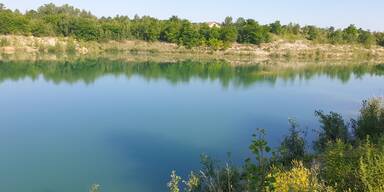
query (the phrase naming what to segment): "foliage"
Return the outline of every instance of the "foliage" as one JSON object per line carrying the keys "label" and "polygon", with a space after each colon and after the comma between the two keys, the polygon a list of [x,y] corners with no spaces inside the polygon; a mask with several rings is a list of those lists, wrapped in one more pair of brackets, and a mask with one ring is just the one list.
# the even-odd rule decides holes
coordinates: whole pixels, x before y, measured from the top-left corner
{"label": "foliage", "polygon": [[311,169],[306,168],[301,161],[292,161],[292,168],[288,170],[283,169],[274,167],[269,177],[273,177],[275,181],[272,189],[266,190],[268,191],[291,192],[303,192],[316,191],[320,191],[324,189],[324,185],[318,181],[317,175],[317,171],[315,168]]}
{"label": "foliage", "polygon": [[266,43],[271,41],[271,36],[270,36],[268,27],[266,26],[259,25],[259,23],[252,19],[249,19],[245,20],[241,18],[239,18],[236,23],[237,31],[238,29],[238,34],[237,41],[240,43],[248,43],[257,44]]}
{"label": "foliage", "polygon": [[329,30],[328,37],[330,43],[335,44],[342,44],[344,42],[343,35],[343,31],[339,29],[335,30],[332,26]]}
{"label": "foliage", "polygon": [[167,185],[168,187],[170,192],[180,192],[179,185],[179,183],[181,179],[181,177],[176,175],[176,171],[172,171],[171,175],[171,179],[168,183]]}
{"label": "foliage", "polygon": [[337,139],[335,143],[328,143],[327,147],[322,155],[322,159],[323,167],[321,170],[321,178],[329,185],[333,187],[338,191],[348,190],[349,189],[355,191],[361,190],[361,186],[357,171],[359,156],[354,150],[350,144],[345,143]]}
{"label": "foliage", "polygon": [[184,183],[186,187],[185,191],[190,192],[199,191],[197,190],[201,188],[200,179],[198,175],[197,175],[192,171],[189,176],[188,180],[186,181],[183,180],[183,184]]}
{"label": "foliage", "polygon": [[241,188],[242,187],[240,181],[241,178],[240,173],[237,169],[228,162],[227,162],[223,168],[217,165],[219,164],[204,154],[201,158],[202,162],[202,168],[198,174],[191,172],[187,181],[183,180],[182,183],[182,187],[180,188],[181,177],[177,176],[175,171],[172,171],[171,175],[171,179],[168,184],[169,191],[174,192],[186,191],[187,192],[195,192],[199,191],[210,192],[229,192],[242,191]]}
{"label": "foliage", "polygon": [[359,36],[359,32],[355,25],[351,25],[349,26],[343,30],[343,40],[348,43],[353,43],[357,42]]}
{"label": "foliage", "polygon": [[249,148],[255,156],[256,164],[250,159],[246,159],[244,167],[244,171],[245,179],[247,184],[246,187],[247,191],[253,191],[258,190],[263,191],[267,188],[270,188],[273,182],[273,178],[268,177],[269,169],[270,169],[271,159],[267,155],[271,152],[271,148],[269,147],[267,142],[265,139],[266,134],[264,129],[257,129],[257,132],[253,136],[252,142]]}
{"label": "foliage", "polygon": [[362,146],[364,153],[360,158],[359,165],[359,175],[361,179],[364,186],[364,190],[370,192],[377,192],[384,191],[384,152],[382,143],[380,143],[380,147],[376,147],[367,139],[366,143]]}
{"label": "foliage", "polygon": [[306,39],[320,43],[331,43],[335,44],[348,43],[360,43],[368,48],[376,44],[384,46],[382,33],[374,33],[356,28],[353,24],[344,29],[336,29],[332,27],[328,29],[311,26],[307,26],[301,27],[300,25],[291,23],[287,25],[282,25],[279,20],[269,24],[262,25],[252,19],[248,19],[240,18],[234,23],[231,17],[226,17],[224,22],[218,27],[210,27],[205,23],[191,23],[190,21],[173,16],[166,20],[162,20],[147,16],[130,18],[126,16],[104,17],[98,18],[88,11],[78,9],[67,4],[60,6],[50,3],[39,7],[37,10],[30,10],[23,14],[16,10],[7,9],[3,4],[0,10],[0,34],[12,34],[42,36],[56,36],[73,37],[78,40],[93,41],[123,40],[130,39],[136,39],[148,41],[162,41],[182,45],[188,48],[199,46],[208,46],[215,50],[229,47],[233,42],[242,43],[249,43],[258,45],[262,43],[266,43],[272,40],[271,34],[289,40]]}
{"label": "foliage", "polygon": [[[201,186],[199,187],[188,187],[200,191],[222,192],[227,191],[253,191],[268,192],[276,191],[289,192],[322,191],[326,192],[339,191],[359,191],[378,192],[384,190],[384,141],[383,130],[370,129],[379,127],[378,122],[382,112],[382,101],[377,98],[362,102],[363,103],[356,126],[363,130],[358,134],[365,134],[365,142],[352,142],[348,135],[348,127],[340,114],[332,112],[326,114],[320,110],[315,112],[321,124],[321,129],[317,146],[322,149],[312,155],[306,155],[305,142],[296,122],[290,119],[291,126],[289,135],[283,139],[278,156],[271,149],[265,139],[265,131],[259,128],[253,137],[250,149],[255,156],[255,160],[247,159],[241,170],[227,164],[223,167],[219,166],[209,158],[205,158],[200,176],[190,182],[195,184],[186,186]],[[371,141],[374,132],[376,139]],[[361,141],[360,135],[354,135]],[[305,164],[303,160],[310,162]]]}
{"label": "foliage", "polygon": [[201,187],[200,185],[202,191],[211,192],[215,192],[220,191],[225,192],[242,191],[242,186],[240,182],[240,172],[229,162],[225,162],[225,166],[221,167],[213,160],[205,155],[201,157],[202,161],[203,168],[200,172],[200,181]]}
{"label": "foliage", "polygon": [[333,112],[329,112],[331,113],[325,115],[323,111],[315,111],[315,114],[318,118],[321,125],[320,124],[320,129],[318,134],[318,138],[315,142],[315,149],[319,151],[323,151],[329,142],[333,143],[337,140],[341,140],[341,141],[345,142],[349,141],[348,134],[348,128],[343,118],[340,114]]}
{"label": "foliage", "polygon": [[376,39],[375,37],[371,32],[362,30],[361,28],[359,31],[359,35],[358,39],[359,43],[363,44],[366,48],[370,48],[372,45],[376,44]]}
{"label": "foliage", "polygon": [[192,25],[193,24],[186,20],[184,21],[183,21],[181,26],[180,33],[179,41],[178,43],[187,47],[188,48],[199,46],[201,43],[200,35],[196,26]]}
{"label": "foliage", "polygon": [[270,24],[269,26],[270,28],[270,32],[276,34],[276,35],[280,35],[283,31],[283,28],[280,22],[281,21],[275,21],[275,22]]}
{"label": "foliage", "polygon": [[369,136],[373,143],[377,143],[382,136],[384,136],[384,107],[383,98],[374,98],[372,99],[363,101],[362,106],[360,113],[357,119],[352,121],[352,126],[354,130],[356,138],[361,140],[365,140],[366,136]]}
{"label": "foliage", "polygon": [[374,33],[375,35],[376,40],[378,45],[383,46],[384,48],[384,33]]}
{"label": "foliage", "polygon": [[279,152],[280,158],[279,156],[279,161],[285,166],[289,165],[292,161],[297,160],[303,161],[305,157],[306,153],[305,148],[305,141],[302,130],[299,130],[299,126],[295,120],[293,119],[289,119],[290,126],[291,126],[289,130],[289,135],[285,136],[280,146]]}

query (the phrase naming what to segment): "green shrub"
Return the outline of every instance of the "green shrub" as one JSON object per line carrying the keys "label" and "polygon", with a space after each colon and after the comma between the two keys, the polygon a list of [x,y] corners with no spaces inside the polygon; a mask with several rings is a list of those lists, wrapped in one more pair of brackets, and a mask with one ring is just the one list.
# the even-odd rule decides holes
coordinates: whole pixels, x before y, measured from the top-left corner
{"label": "green shrub", "polygon": [[177,175],[176,176],[176,171],[172,171],[171,175],[171,179],[168,183],[167,185],[169,189],[170,192],[180,192],[179,183],[181,179],[181,177]]}
{"label": "green shrub", "polygon": [[378,145],[382,147],[381,148],[375,147],[368,139],[365,144],[362,147],[364,153],[360,159],[359,164],[359,175],[364,186],[364,191],[371,192],[380,192],[384,191],[384,153],[383,148],[382,150],[383,145]]}
{"label": "green shrub", "polygon": [[211,49],[216,51],[217,50],[223,49],[224,48],[224,44],[223,41],[216,39],[209,39],[208,44],[208,45]]}
{"label": "green shrub", "polygon": [[357,119],[352,122],[353,130],[354,128],[355,136],[360,140],[364,140],[368,136],[371,138],[372,142],[376,144],[380,138],[384,135],[384,110],[383,99],[381,98],[374,98],[372,99],[363,101],[362,108],[360,109],[360,113]]}
{"label": "green shrub", "polygon": [[338,139],[335,143],[328,143],[322,156],[322,168],[320,173],[321,179],[323,179],[327,185],[331,186],[338,191],[346,191],[350,190],[355,191],[361,191],[362,187],[362,184],[357,173],[358,172],[359,158],[360,156],[358,152],[353,149],[351,145],[345,143]]}
{"label": "green shrub", "polygon": [[279,156],[279,161],[283,163],[283,165],[290,165],[293,160],[297,160],[302,161],[304,160],[306,154],[305,145],[305,140],[303,134],[303,133],[299,128],[299,126],[295,120],[291,119],[289,119],[289,123],[291,126],[289,130],[289,135],[286,136],[283,140],[280,146],[279,152],[280,158]]}
{"label": "green shrub", "polygon": [[340,140],[344,142],[348,142],[348,128],[343,118],[340,114],[333,112],[328,113],[330,114],[326,114],[322,111],[315,111],[315,114],[318,118],[321,125],[320,126],[320,130],[318,134],[318,138],[315,142],[315,149],[319,151],[323,151],[326,146],[327,142],[334,142],[339,139]]}

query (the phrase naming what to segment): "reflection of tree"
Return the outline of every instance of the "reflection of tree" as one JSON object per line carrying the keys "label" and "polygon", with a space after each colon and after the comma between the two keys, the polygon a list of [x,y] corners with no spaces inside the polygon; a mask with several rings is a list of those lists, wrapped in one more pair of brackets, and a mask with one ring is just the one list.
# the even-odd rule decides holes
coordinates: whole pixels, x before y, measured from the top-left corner
{"label": "reflection of tree", "polygon": [[229,64],[221,61],[201,62],[188,60],[177,63],[165,63],[145,62],[135,63],[98,58],[100,59],[80,59],[72,61],[16,61],[0,62],[0,82],[6,80],[18,80],[27,77],[34,79],[41,75],[47,80],[57,83],[63,82],[72,83],[80,81],[92,84],[96,79],[105,75],[123,75],[130,78],[133,75],[137,75],[149,80],[165,79],[174,84],[181,82],[187,82],[193,78],[197,78],[205,80],[219,80],[223,86],[227,87],[230,83],[236,86],[247,86],[259,82],[275,83],[276,79],[291,80],[298,78],[307,80],[317,75],[325,75],[331,78],[340,80],[344,82],[348,81],[352,75],[359,77],[366,74],[384,75],[383,64],[379,65],[358,64],[342,65],[324,65],[308,64],[304,67],[288,67],[284,68],[276,66],[259,64],[240,66],[232,66]]}

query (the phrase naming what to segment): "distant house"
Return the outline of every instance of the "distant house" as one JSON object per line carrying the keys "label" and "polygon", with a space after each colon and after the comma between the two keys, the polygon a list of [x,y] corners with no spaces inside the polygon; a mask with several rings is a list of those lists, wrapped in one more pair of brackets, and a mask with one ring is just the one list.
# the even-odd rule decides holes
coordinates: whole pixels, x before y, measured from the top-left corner
{"label": "distant house", "polygon": [[207,25],[211,28],[215,27],[220,28],[221,27],[220,23],[214,22],[207,22]]}

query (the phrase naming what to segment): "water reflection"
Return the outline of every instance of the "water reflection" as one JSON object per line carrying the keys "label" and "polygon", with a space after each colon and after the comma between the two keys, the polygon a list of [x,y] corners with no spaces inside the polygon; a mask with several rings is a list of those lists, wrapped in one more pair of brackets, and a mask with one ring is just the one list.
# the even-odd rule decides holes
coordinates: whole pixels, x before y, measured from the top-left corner
{"label": "water reflection", "polygon": [[324,75],[332,79],[337,79],[343,82],[347,82],[352,75],[359,78],[366,74],[375,75],[384,75],[384,64],[357,63],[353,64],[349,63],[348,64],[318,63],[314,62],[310,63],[262,63],[251,65],[242,65],[234,66],[229,63],[217,60],[213,61],[198,61],[188,60],[174,63],[170,62],[166,63],[150,62],[151,61],[133,63],[119,60],[114,60],[103,58],[67,60],[65,61],[0,61],[0,83],[6,80],[11,80],[16,81],[27,77],[34,80],[41,76],[46,80],[56,83],[74,83],[82,81],[87,84],[91,84],[100,77],[107,75],[126,76],[127,78],[136,75],[148,80],[155,80],[164,79],[173,84],[190,81],[193,78],[198,78],[204,80],[219,80],[222,86],[226,87],[230,84],[237,86],[248,86],[258,82],[274,84],[278,78],[288,81],[297,78],[308,80],[316,76]]}

